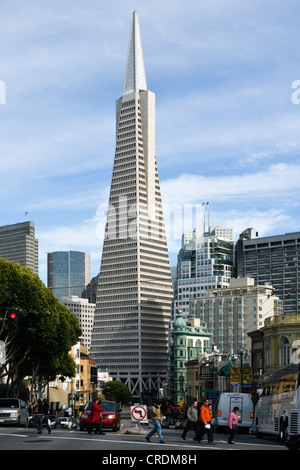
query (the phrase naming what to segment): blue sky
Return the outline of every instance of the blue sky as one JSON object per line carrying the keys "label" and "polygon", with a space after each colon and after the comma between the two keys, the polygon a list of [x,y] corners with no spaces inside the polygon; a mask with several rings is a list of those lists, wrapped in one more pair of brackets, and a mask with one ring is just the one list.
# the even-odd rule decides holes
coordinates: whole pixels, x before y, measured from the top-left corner
{"label": "blue sky", "polygon": [[[296,0],[250,0],[174,0],[170,1],[100,0],[1,0],[0,55],[0,225],[11,224],[28,220],[35,222],[40,258],[39,273],[42,280],[47,283],[46,253],[59,250],[80,250],[91,254],[91,277],[99,272],[105,219],[115,148],[115,103],[122,93],[132,13],[136,10],[139,16],[148,88],[156,94],[156,150],[163,202],[167,206],[174,204],[188,207],[209,201],[212,224],[233,228],[235,237],[248,226],[257,229],[260,236],[299,231],[300,160],[300,35],[299,31],[300,3]],[[181,237],[172,235],[166,220],[171,264],[175,263]],[[185,229],[193,230],[193,222],[185,219]]]}

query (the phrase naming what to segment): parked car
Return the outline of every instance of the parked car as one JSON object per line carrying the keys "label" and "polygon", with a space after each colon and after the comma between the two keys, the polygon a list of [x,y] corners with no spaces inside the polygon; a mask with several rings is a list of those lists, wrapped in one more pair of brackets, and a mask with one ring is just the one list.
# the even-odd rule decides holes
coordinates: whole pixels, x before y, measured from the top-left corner
{"label": "parked car", "polygon": [[71,429],[77,429],[79,424],[77,420],[73,418],[72,419]]}
{"label": "parked car", "polygon": [[57,427],[60,428],[64,428],[71,429],[72,425],[72,419],[67,417],[60,417],[59,419],[58,417]]}
{"label": "parked car", "polygon": [[[111,429],[114,431],[118,431],[120,428],[121,419],[120,415],[121,409],[119,409],[117,403],[113,401],[108,401],[106,400],[102,402],[101,407],[105,409],[102,413],[102,429]],[[80,418],[80,430],[86,430],[90,424],[91,416],[91,411],[92,401],[88,401],[85,406],[82,414]]]}
{"label": "parked car", "polygon": [[18,426],[23,426],[28,427],[28,419],[29,415],[27,406],[24,401],[17,398],[0,398],[0,424],[14,424]]}
{"label": "parked car", "polygon": [[33,414],[29,414],[28,417],[28,427],[33,427],[34,425],[34,421]]}
{"label": "parked car", "polygon": [[175,424],[175,429],[182,429],[186,426],[187,422],[187,421],[188,420],[181,418],[177,420]]}
{"label": "parked car", "polygon": [[170,417],[168,418],[169,424],[170,425],[175,425],[176,421],[174,418]]}
{"label": "parked car", "polygon": [[162,422],[161,424],[161,428],[164,428],[169,429],[169,423],[170,425],[169,420],[169,419],[165,417],[164,417]]}

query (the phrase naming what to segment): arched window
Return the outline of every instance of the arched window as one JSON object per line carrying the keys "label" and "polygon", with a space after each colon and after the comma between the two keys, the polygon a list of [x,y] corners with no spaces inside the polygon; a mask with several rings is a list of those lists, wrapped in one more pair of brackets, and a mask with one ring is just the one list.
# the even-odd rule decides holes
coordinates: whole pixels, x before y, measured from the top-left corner
{"label": "arched window", "polygon": [[284,366],[289,364],[290,363],[291,351],[291,345],[289,339],[285,336],[284,335],[281,339],[280,349],[281,353],[281,365]]}

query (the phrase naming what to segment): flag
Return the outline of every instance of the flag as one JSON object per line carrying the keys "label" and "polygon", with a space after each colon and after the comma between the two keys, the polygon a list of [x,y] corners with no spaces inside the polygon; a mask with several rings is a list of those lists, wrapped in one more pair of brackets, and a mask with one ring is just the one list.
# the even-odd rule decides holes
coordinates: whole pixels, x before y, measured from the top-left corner
{"label": "flag", "polygon": [[202,206],[206,205],[205,204],[204,201],[201,205]]}
{"label": "flag", "polygon": [[27,216],[28,214],[27,210],[24,215]]}

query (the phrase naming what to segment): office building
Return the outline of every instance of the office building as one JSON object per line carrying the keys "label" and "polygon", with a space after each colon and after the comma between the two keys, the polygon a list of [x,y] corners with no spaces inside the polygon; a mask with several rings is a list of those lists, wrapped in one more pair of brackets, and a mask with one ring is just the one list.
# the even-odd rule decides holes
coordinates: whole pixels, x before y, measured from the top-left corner
{"label": "office building", "polygon": [[182,241],[183,245],[178,255],[176,278],[174,284],[174,300],[172,308],[172,325],[179,309],[182,311],[183,317],[187,320],[189,316],[189,303],[190,299],[202,297],[207,295],[208,290],[212,289],[228,287],[233,274],[234,258],[234,245],[232,228],[212,227],[209,226],[207,231],[203,228],[195,229],[194,231],[183,234]]}
{"label": "office building", "polygon": [[94,319],[95,305],[94,303],[90,303],[87,299],[76,296],[72,296],[68,297],[61,297],[60,300],[64,305],[77,316],[78,321],[82,330],[81,343],[87,348],[87,352],[90,353],[91,339]]}
{"label": "office building", "polygon": [[275,293],[283,302],[283,314],[289,314],[300,313],[300,293],[299,289],[300,269],[300,232],[264,237],[258,237],[257,232],[249,228],[241,234],[237,243],[237,277],[243,277],[247,276],[253,278],[257,285],[270,284],[274,289]]}
{"label": "office building", "polygon": [[0,227],[0,257],[10,261],[16,262],[31,269],[33,273],[38,275],[38,241],[35,237],[35,224],[31,221],[24,222]]}
{"label": "office building", "polygon": [[90,255],[87,253],[75,251],[58,251],[56,252],[48,253],[47,257],[48,277],[48,288],[52,289],[55,296],[59,299],[64,296],[69,296],[74,295],[80,297],[85,288],[90,281]]}
{"label": "office building", "polygon": [[140,396],[144,390],[159,390],[166,377],[168,345],[168,329],[173,293],[160,190],[157,168],[155,146],[155,95],[147,87],[138,17],[134,11],[132,22],[123,91],[123,96],[116,101],[116,146],[100,272],[92,339],[91,356],[97,360],[99,372],[108,371],[111,377],[126,384],[134,396]]}
{"label": "office building", "polygon": [[263,327],[266,319],[270,316],[282,314],[282,302],[274,293],[273,287],[269,285],[256,285],[253,279],[249,278],[230,279],[229,287],[218,289],[214,289],[207,293],[206,297],[198,299],[192,299],[190,302],[190,319],[199,318],[201,322],[205,322],[208,329],[213,335],[212,339],[214,344],[222,354],[237,353],[242,349],[250,353],[251,347],[251,340],[247,333],[255,331]]}
{"label": "office building", "polygon": [[98,289],[99,275],[93,277],[86,287],[82,293],[81,297],[89,300],[90,303],[92,303],[96,304],[97,290]]}

